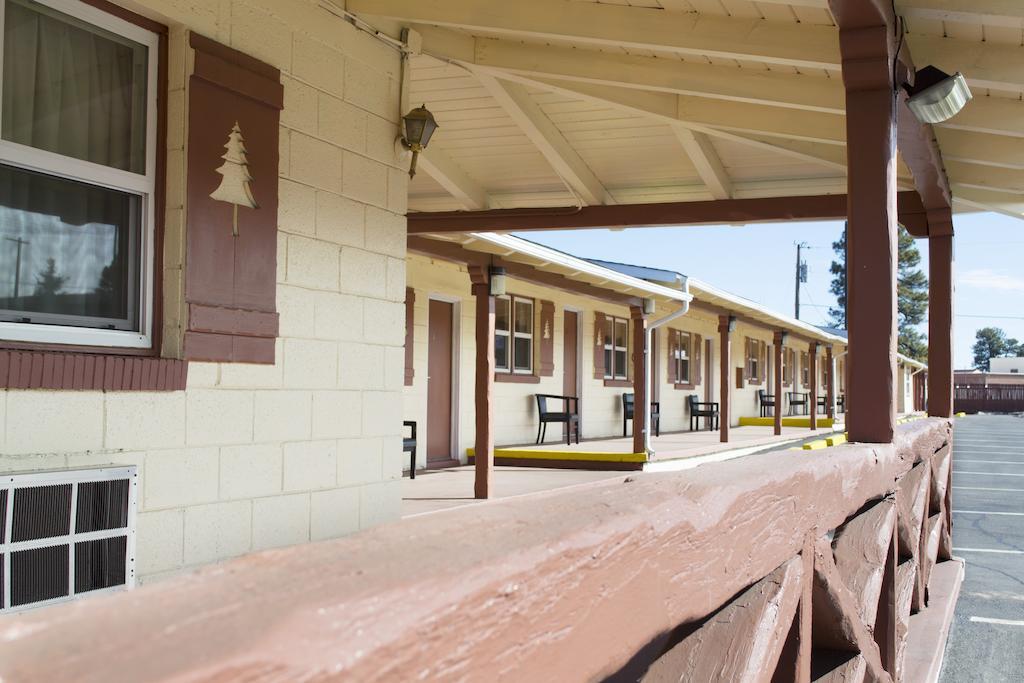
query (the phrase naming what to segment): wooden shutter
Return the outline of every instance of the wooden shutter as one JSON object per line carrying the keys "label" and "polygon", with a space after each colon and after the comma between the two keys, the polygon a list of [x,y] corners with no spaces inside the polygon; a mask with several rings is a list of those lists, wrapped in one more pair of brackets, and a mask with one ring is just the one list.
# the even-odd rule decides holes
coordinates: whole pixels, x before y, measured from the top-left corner
{"label": "wooden shutter", "polygon": [[753,340],[748,337],[745,338],[744,353],[744,367],[743,378],[745,382],[749,382],[752,376],[750,359]]}
{"label": "wooden shutter", "polygon": [[414,381],[414,324],[415,290],[412,288],[406,288],[405,313],[405,365],[404,386],[412,386]]}
{"label": "wooden shutter", "polygon": [[691,336],[693,347],[693,351],[691,364],[696,364],[692,371],[693,383],[695,386],[702,383],[702,338],[699,334]]}
{"label": "wooden shutter", "polygon": [[668,370],[667,375],[668,383],[673,385],[678,382],[678,371],[675,354],[680,342],[680,335],[678,331],[673,329],[668,329],[668,339],[666,345],[668,349],[668,362],[667,366]]}
{"label": "wooden shutter", "polygon": [[593,346],[594,352],[594,379],[603,380],[605,375],[604,350],[604,333],[607,323],[607,317],[602,313],[595,313]]}
{"label": "wooden shutter", "polygon": [[[552,377],[554,373],[554,304],[550,301],[540,301],[539,350],[539,376]],[[535,331],[535,340],[538,336]]]}
{"label": "wooden shutter", "polygon": [[763,385],[766,381],[768,373],[768,347],[766,342],[762,341],[760,343],[760,360],[759,383]]}

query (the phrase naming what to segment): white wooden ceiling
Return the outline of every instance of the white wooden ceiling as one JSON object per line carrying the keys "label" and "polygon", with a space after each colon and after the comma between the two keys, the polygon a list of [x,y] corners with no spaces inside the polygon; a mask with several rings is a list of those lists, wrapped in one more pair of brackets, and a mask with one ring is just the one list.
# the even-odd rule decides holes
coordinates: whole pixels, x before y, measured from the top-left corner
{"label": "white wooden ceiling", "polygon": [[[392,33],[407,26],[423,35],[423,54],[411,58],[410,102],[427,104],[441,125],[410,188],[409,207],[414,211],[670,201],[817,194],[845,191],[845,124],[837,29],[823,0],[346,0],[348,10]],[[958,210],[994,210],[1024,219],[1024,0],[896,0],[897,13],[905,19],[907,44],[918,68],[928,64],[965,74],[976,98],[955,118],[935,127]],[[910,188],[909,171],[901,165],[901,181]]]}

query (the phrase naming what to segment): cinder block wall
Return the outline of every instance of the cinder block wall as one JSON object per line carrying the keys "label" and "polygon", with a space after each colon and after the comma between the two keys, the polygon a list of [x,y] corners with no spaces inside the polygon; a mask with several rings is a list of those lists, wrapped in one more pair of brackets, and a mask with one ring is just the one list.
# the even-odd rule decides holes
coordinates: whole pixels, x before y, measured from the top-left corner
{"label": "cinder block wall", "polygon": [[407,175],[394,151],[399,105],[399,54],[307,0],[135,0],[126,6],[169,26],[167,231],[165,257],[165,355],[176,355],[184,297],[182,281],[187,90],[191,59],[187,31],[193,30],[280,68],[286,96],[280,131],[280,201],[277,274],[280,329],[275,365],[191,364],[187,391],[173,393],[127,393],[28,391],[0,391],[0,467],[4,471],[87,466],[110,463],[138,465],[141,480],[136,563],[142,581],[250,551],[335,537],[398,517],[400,506],[400,409],[403,363]]}

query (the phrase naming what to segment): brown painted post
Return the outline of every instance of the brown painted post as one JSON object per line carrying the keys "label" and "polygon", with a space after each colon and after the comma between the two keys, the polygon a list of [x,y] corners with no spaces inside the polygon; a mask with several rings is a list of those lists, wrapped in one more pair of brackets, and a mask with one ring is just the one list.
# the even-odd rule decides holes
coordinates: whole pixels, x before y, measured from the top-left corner
{"label": "brown painted post", "polygon": [[929,237],[929,298],[928,387],[927,407],[929,415],[939,417],[951,417],[953,413],[953,365],[952,344],[953,322],[953,234]]}
{"label": "brown painted post", "polygon": [[720,432],[720,441],[727,444],[729,440],[730,417],[731,373],[731,332],[734,326],[734,319],[727,315],[720,315],[718,329],[720,340],[720,403],[719,410]]}
{"label": "brown painted post", "polygon": [[[893,72],[889,42],[891,31],[885,23],[874,25],[852,21],[852,28],[843,28],[844,22],[840,20],[840,42],[845,90],[848,163],[847,319],[849,334],[848,412],[847,423],[849,439],[856,442],[892,443],[895,428],[896,404],[895,388],[897,327],[896,323],[897,211],[896,176],[896,98],[891,81]],[[863,7],[851,2],[852,7],[867,11],[868,2]]]}
{"label": "brown painted post", "polygon": [[826,348],[826,355],[825,359],[826,367],[826,384],[827,401],[826,416],[833,421],[835,417],[835,378],[833,352],[833,347],[829,344]]}
{"label": "brown painted post", "polygon": [[646,408],[645,376],[646,336],[647,323],[641,307],[631,306],[630,311],[632,321],[633,341],[633,380],[634,402],[633,431],[633,453],[639,453],[644,452],[644,433],[647,428],[648,416]]}
{"label": "brown painted post", "polygon": [[494,351],[495,313],[495,298],[491,296],[488,272],[486,266],[468,266],[476,308],[475,319],[476,352],[475,365],[476,372],[475,381],[475,497],[479,499],[490,498],[493,480],[494,441],[493,434],[493,393],[495,366]]}
{"label": "brown painted post", "polygon": [[808,354],[809,394],[808,401],[809,423],[811,430],[817,430],[817,418],[818,369],[817,367],[819,342],[810,342]]}
{"label": "brown painted post", "polygon": [[774,424],[774,435],[781,435],[782,431],[782,390],[783,386],[782,369],[784,346],[787,335],[784,331],[775,331],[773,340],[774,352],[774,406],[773,410]]}

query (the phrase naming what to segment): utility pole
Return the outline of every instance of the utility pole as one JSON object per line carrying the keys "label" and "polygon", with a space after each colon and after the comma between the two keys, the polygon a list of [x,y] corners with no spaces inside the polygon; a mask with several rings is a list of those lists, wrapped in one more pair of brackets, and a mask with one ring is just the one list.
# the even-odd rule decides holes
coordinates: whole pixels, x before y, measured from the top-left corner
{"label": "utility pole", "polygon": [[804,242],[796,243],[797,253],[795,275],[795,319],[800,320],[800,283],[807,283],[807,263],[802,261],[801,256],[802,249],[810,247]]}
{"label": "utility pole", "polygon": [[19,296],[19,290],[20,272],[22,252],[23,245],[29,244],[29,242],[20,238],[15,238],[7,237],[5,239],[16,243],[16,262],[14,286],[13,297],[16,300]]}

